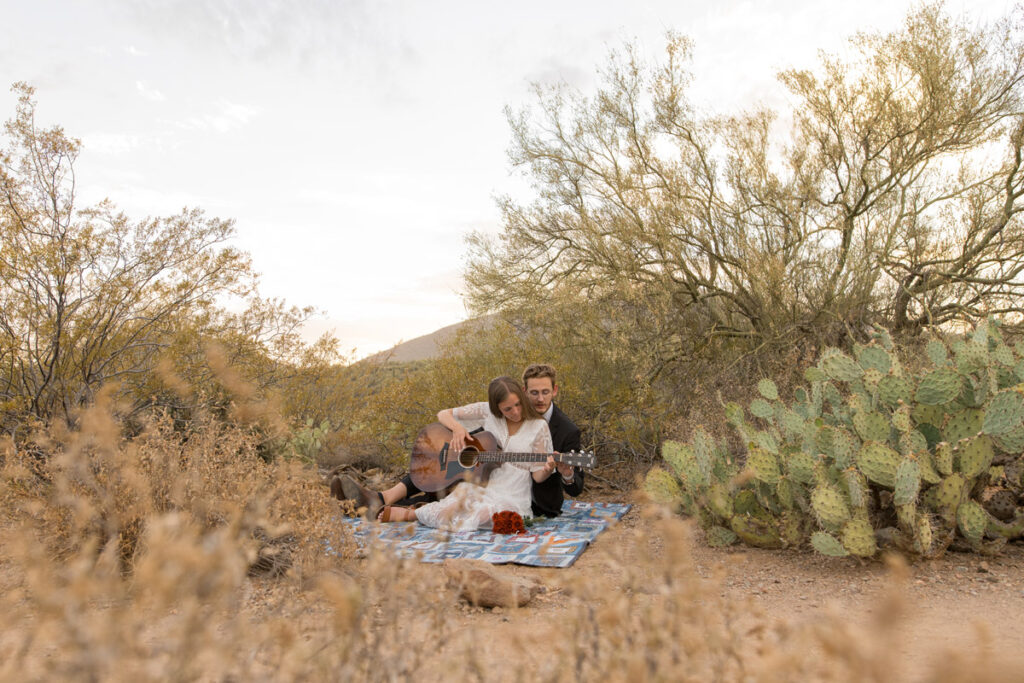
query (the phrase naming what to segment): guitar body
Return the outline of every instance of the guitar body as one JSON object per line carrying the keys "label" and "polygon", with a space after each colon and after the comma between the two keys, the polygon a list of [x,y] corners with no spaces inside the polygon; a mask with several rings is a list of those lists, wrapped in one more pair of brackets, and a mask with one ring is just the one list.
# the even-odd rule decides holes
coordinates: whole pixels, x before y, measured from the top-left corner
{"label": "guitar body", "polygon": [[490,432],[482,431],[470,436],[465,450],[460,453],[451,453],[447,447],[453,433],[440,423],[433,423],[423,428],[417,435],[411,454],[410,475],[413,483],[423,491],[437,492],[463,480],[484,484],[493,470],[500,466],[500,463],[490,462],[480,463],[474,461],[473,454],[481,452],[492,452],[502,450],[496,439]]}

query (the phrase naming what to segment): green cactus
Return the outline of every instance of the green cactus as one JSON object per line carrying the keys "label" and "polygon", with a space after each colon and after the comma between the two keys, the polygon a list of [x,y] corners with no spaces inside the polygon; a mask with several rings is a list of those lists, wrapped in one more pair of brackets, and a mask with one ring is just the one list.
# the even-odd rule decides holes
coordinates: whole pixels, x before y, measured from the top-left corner
{"label": "green cactus", "polygon": [[982,431],[984,419],[984,412],[975,408],[967,408],[950,416],[942,430],[943,440],[952,443],[956,442],[962,439],[974,436]]}
{"label": "green cactus", "polygon": [[862,440],[884,442],[889,438],[891,429],[891,423],[885,416],[878,412],[874,411],[865,411],[855,413],[853,417],[853,423],[857,433]]}
{"label": "green cactus", "polygon": [[835,348],[828,348],[823,352],[818,366],[826,376],[834,380],[848,383],[853,382],[860,378],[863,373],[863,368],[852,359],[840,350]]}
{"label": "green cactus", "polygon": [[[888,334],[876,328],[872,343],[854,346],[854,358],[836,349],[826,349],[817,366],[804,371],[808,386],[796,388],[789,404],[780,398],[777,384],[767,377],[757,382],[757,395],[746,405],[724,404],[726,419],[739,436],[740,452],[730,454],[726,440],[717,443],[702,429],[696,430],[690,444],[666,441],[661,450],[670,470],[652,470],[644,483],[653,500],[677,504],[700,521],[710,544],[725,545],[737,542],[773,548],[809,545],[824,555],[873,557],[878,551],[874,527],[901,551],[931,557],[943,552],[957,535],[982,554],[996,551],[1009,539],[1024,538],[1024,516],[1016,505],[1024,493],[1024,344],[1011,348],[1001,338],[998,322],[990,321],[950,347],[935,339],[926,348],[932,367],[918,374],[907,369],[921,363],[902,364]],[[897,514],[899,529],[891,528],[892,509]],[[982,501],[993,509],[999,520],[978,504]],[[738,477],[739,463],[745,463],[747,475]]]}
{"label": "green cactus", "polygon": [[918,385],[915,395],[916,401],[925,405],[937,406],[946,404],[952,401],[961,393],[961,375],[951,368],[943,367],[932,371],[923,377]]}
{"label": "green cactus", "polygon": [[871,557],[875,555],[878,549],[874,532],[870,523],[866,517],[858,516],[848,521],[845,525],[842,532],[842,545],[851,554],[862,557]]}
{"label": "green cactus", "polygon": [[777,483],[781,474],[778,461],[775,455],[761,448],[753,448],[748,452],[747,459],[747,467],[752,471],[755,478],[759,481],[769,484],[773,484]]}
{"label": "green cactus", "polygon": [[845,523],[850,517],[850,511],[841,492],[830,485],[818,485],[811,494],[811,505],[816,515],[823,525],[827,527],[838,527]]}
{"label": "green cactus", "polygon": [[988,526],[988,516],[980,504],[972,500],[967,500],[958,507],[956,517],[959,530],[967,540],[974,544],[980,543]]}
{"label": "green cactus", "polygon": [[856,468],[851,466],[843,471],[842,476],[843,483],[851,506],[855,509],[866,508],[867,504],[867,499],[868,483],[866,479]]}
{"label": "green cactus", "polygon": [[770,401],[777,401],[779,398],[777,387],[775,383],[770,379],[762,379],[757,383],[757,388],[762,397]]}
{"label": "green cactus", "polygon": [[968,481],[987,471],[992,462],[994,455],[991,439],[986,435],[982,434],[970,439],[966,439],[958,443],[955,452],[959,470]]}
{"label": "green cactus", "polygon": [[935,449],[934,459],[937,471],[944,476],[948,476],[953,473],[954,461],[954,448],[949,442],[940,442]]}
{"label": "green cactus", "polygon": [[678,503],[682,495],[682,491],[675,477],[666,470],[659,468],[652,468],[646,475],[644,488],[649,497],[656,503],[670,505]]}
{"label": "green cactus", "polygon": [[734,544],[739,538],[735,532],[728,528],[718,525],[714,525],[706,530],[705,534],[708,545],[712,547],[725,547]]}
{"label": "green cactus", "polygon": [[948,359],[947,350],[944,344],[937,340],[930,340],[926,347],[926,354],[934,366],[939,367],[944,365]]}
{"label": "green cactus", "polygon": [[893,502],[896,506],[912,505],[917,499],[921,484],[921,469],[917,461],[909,457],[905,457],[899,464],[895,476]]}
{"label": "green cactus", "polygon": [[870,441],[863,444],[857,455],[857,466],[864,475],[871,481],[886,487],[892,488],[895,484],[896,474],[901,458],[899,454],[881,443]]}
{"label": "green cactus", "polygon": [[879,381],[877,389],[879,400],[888,407],[893,408],[901,404],[909,404],[913,399],[916,388],[913,382],[910,378],[891,375],[886,375]]}
{"label": "green cactus", "polygon": [[844,547],[842,543],[830,534],[823,532],[814,532],[811,537],[811,546],[820,554],[832,557],[843,557],[850,554]]}
{"label": "green cactus", "polygon": [[855,350],[858,363],[865,371],[870,370],[874,370],[881,375],[886,375],[890,370],[892,363],[890,354],[884,349],[877,346],[858,346]]}

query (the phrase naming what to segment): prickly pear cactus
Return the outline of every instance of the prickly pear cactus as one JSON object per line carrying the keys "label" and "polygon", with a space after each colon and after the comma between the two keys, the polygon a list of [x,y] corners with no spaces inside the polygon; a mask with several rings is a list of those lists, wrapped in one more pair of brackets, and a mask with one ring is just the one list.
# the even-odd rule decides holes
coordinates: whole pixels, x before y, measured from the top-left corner
{"label": "prickly pear cactus", "polygon": [[929,557],[942,553],[950,544],[979,552],[995,552],[1008,540],[1024,536],[1024,363],[1024,344],[1009,345],[1002,337],[999,321],[987,320],[964,338],[948,344],[937,338],[928,342],[919,358],[902,357],[888,332],[877,327],[871,343],[854,345],[851,353],[830,347],[803,373],[807,384],[796,388],[788,405],[771,379],[761,379],[747,408],[735,403],[726,406],[727,421],[745,447],[737,454],[699,427],[690,443],[665,442],[661,449],[669,469],[653,469],[645,483],[652,500],[672,505],[699,520],[711,545],[739,542],[762,547],[809,546],[827,556],[873,557],[884,544],[908,553]]}

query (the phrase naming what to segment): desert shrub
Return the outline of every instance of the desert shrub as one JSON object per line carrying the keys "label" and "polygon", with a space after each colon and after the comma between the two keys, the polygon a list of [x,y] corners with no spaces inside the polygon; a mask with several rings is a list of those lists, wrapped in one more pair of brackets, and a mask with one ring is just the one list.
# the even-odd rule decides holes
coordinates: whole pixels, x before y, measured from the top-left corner
{"label": "desert shrub", "polygon": [[[76,204],[75,167],[82,145],[58,127],[38,127],[32,87],[16,83],[19,103],[0,140],[0,429],[22,441],[39,420],[72,422],[102,387],[116,383],[128,416],[156,407],[170,409],[178,421],[187,421],[195,412],[225,404],[226,395],[207,359],[211,344],[218,344],[225,362],[264,398],[282,389],[291,397],[288,406],[300,411],[313,402],[319,377],[340,358],[336,340],[328,335],[311,344],[302,340],[301,327],[314,311],[259,297],[249,257],[226,244],[234,234],[233,221],[207,217],[200,209],[187,209],[177,216],[131,220],[108,201],[87,208]],[[190,391],[175,391],[160,379],[161,367],[181,378]]]}
{"label": "desert shrub", "polygon": [[[578,331],[593,344],[610,343],[634,359],[639,377],[653,377],[675,368],[682,372],[697,359],[800,344],[837,345],[852,331],[880,323],[901,334],[999,311],[1021,313],[1023,230],[1018,218],[1024,133],[1019,117],[1024,71],[1024,43],[1016,15],[985,25],[948,14],[940,2],[912,8],[903,26],[889,34],[857,34],[842,57],[823,54],[815,68],[783,70],[778,79],[791,96],[792,111],[713,112],[691,98],[691,41],[670,34],[662,58],[652,63],[635,44],[614,52],[599,69],[592,93],[565,85],[537,86],[535,104],[508,115],[513,141],[510,155],[534,189],[525,199],[502,199],[503,227],[499,235],[473,235],[465,274],[471,307],[477,313],[534,311],[554,298],[589,320]],[[784,134],[775,122],[791,117],[793,123]]]}
{"label": "desert shrub", "polygon": [[1020,386],[1024,378],[1023,350],[1004,341],[998,321],[990,320],[948,346],[936,337],[922,348],[928,360],[907,358],[880,327],[871,343],[855,346],[855,359],[835,348],[824,350],[817,365],[805,370],[807,386],[795,388],[790,404],[783,401],[773,380],[762,379],[748,411],[735,402],[724,406],[727,419],[743,446],[738,452],[698,427],[690,443],[667,441],[662,454],[670,469],[653,469],[645,483],[649,493],[698,517],[712,544],[746,543],[764,547],[798,547],[807,543],[823,554],[874,556],[882,544],[927,557],[939,555],[952,544],[987,553],[996,552],[1007,540],[1024,536],[1024,518],[1018,506],[1023,491],[1024,411]]}
{"label": "desert shrub", "polygon": [[529,362],[549,362],[557,368],[560,391],[557,402],[583,430],[584,447],[596,449],[599,461],[606,464],[620,459],[639,460],[652,457],[667,410],[657,402],[650,384],[637,377],[628,361],[614,356],[608,348],[579,344],[561,335],[562,328],[539,320],[525,321],[495,316],[477,324],[470,323],[442,346],[436,358],[405,364],[376,363],[372,365],[356,364],[346,369],[359,379],[348,378],[348,384],[372,387],[341,410],[338,441],[355,451],[374,449],[398,463],[408,456],[415,435],[424,425],[436,420],[436,413],[444,408],[486,399],[486,384],[496,376],[508,375],[518,379]]}

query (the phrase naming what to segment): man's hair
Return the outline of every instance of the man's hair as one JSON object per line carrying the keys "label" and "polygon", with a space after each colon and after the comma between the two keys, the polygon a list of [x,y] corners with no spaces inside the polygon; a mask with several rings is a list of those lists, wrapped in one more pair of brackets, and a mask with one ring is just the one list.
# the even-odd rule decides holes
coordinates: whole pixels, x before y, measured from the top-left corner
{"label": "man's hair", "polygon": [[552,386],[556,386],[556,372],[554,367],[548,364],[531,364],[523,371],[523,384],[526,385],[529,379],[542,378],[547,377],[551,379]]}
{"label": "man's hair", "polygon": [[504,401],[512,394],[516,395],[520,401],[523,419],[536,419],[541,417],[526,396],[524,389],[514,378],[503,376],[492,380],[488,388],[488,402],[491,413],[498,418],[503,418],[499,404]]}

